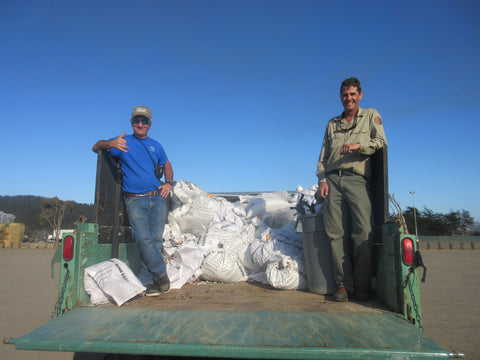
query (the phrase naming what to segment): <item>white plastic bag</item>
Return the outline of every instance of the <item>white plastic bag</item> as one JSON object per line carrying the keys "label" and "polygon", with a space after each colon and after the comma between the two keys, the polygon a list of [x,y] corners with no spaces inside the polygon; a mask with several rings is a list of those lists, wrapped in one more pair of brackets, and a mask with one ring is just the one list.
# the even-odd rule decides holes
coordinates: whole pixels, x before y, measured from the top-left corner
{"label": "white plastic bag", "polygon": [[299,268],[299,264],[294,260],[288,256],[283,255],[267,265],[266,275],[269,284],[275,288],[288,290],[303,289],[307,287],[306,279],[302,272]]}
{"label": "white plastic bag", "polygon": [[264,214],[264,213],[269,212],[281,210],[285,210],[289,209],[290,205],[289,201],[290,197],[286,191],[280,191],[272,193],[263,193],[251,199],[246,210],[247,217],[252,217]]}
{"label": "white plastic bag", "polygon": [[123,305],[125,302],[142,293],[147,289],[144,286],[125,263],[118,259],[112,258],[112,259],[99,263],[84,269],[84,282],[85,290],[90,296],[91,304],[96,305],[105,304],[109,302],[113,302],[119,306]]}
{"label": "white plastic bag", "polygon": [[205,259],[201,268],[201,278],[208,281],[212,281],[232,283],[245,281],[247,279],[246,272],[236,252],[232,251],[218,250],[220,251],[211,252]]}
{"label": "white plastic bag", "polygon": [[189,234],[185,234],[185,235],[165,241],[163,247],[163,251],[168,255],[167,272],[170,282],[170,289],[181,289],[185,283],[195,280],[197,271],[199,270],[204,258],[204,251],[200,248],[196,242],[196,236]]}
{"label": "white plastic bag", "polygon": [[199,238],[210,223],[215,214],[227,203],[226,200],[214,197],[201,190],[198,186],[181,180],[175,183],[172,197],[173,209],[169,214],[168,219],[169,223],[174,224],[174,226],[178,226],[182,233],[189,233],[194,235]]}
{"label": "white plastic bag", "polygon": [[297,192],[297,206],[296,204],[297,209],[300,213],[308,215],[309,214],[317,214],[321,213],[322,209],[322,203],[318,203],[315,195],[318,189],[318,185],[314,185],[309,188],[305,189],[299,185],[296,190]]}
{"label": "white plastic bag", "polygon": [[253,265],[248,268],[255,269],[265,269],[269,262],[271,262],[277,254],[281,254],[275,250],[275,242],[273,239],[266,241],[258,240],[251,244],[248,250],[250,253],[248,257]]}

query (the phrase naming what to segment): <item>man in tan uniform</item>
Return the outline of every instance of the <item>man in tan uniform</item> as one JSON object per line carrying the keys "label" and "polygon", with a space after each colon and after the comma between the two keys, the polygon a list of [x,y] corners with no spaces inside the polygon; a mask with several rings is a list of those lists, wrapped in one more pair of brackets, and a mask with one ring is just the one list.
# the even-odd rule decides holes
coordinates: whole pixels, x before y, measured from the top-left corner
{"label": "man in tan uniform", "polygon": [[318,187],[316,197],[324,201],[323,209],[325,229],[332,247],[333,272],[338,289],[334,296],[334,301],[349,301],[349,293],[359,300],[365,301],[369,299],[371,270],[370,256],[373,237],[373,222],[369,184],[371,173],[371,155],[387,144],[380,115],[375,109],[363,109],[358,106],[363,94],[359,79],[349,78],[342,82],[340,93],[344,111],[341,115],[333,118],[328,122],[317,167]]}

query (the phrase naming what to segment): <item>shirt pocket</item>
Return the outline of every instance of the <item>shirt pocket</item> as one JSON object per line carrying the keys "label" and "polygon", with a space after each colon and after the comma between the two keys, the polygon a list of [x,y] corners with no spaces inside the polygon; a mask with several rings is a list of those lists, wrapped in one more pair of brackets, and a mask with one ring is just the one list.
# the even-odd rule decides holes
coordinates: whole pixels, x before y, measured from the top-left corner
{"label": "shirt pocket", "polygon": [[339,156],[341,147],[344,145],[347,137],[346,135],[348,135],[343,131],[334,131],[329,134],[330,153],[334,156]]}
{"label": "shirt pocket", "polygon": [[369,131],[366,129],[354,129],[351,133],[349,137],[349,143],[354,143],[361,142],[366,140],[368,141],[370,137],[369,135]]}
{"label": "shirt pocket", "polygon": [[331,145],[337,141],[342,141],[345,137],[345,133],[346,132],[338,130],[340,131],[332,131],[328,133],[328,138]]}

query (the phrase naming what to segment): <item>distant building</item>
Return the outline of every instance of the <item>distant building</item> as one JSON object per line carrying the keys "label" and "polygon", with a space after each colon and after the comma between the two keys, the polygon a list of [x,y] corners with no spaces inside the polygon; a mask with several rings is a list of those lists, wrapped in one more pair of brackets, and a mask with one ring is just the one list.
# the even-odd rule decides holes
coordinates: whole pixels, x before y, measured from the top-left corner
{"label": "distant building", "polygon": [[[66,233],[73,233],[74,231],[74,229],[64,229],[59,231],[59,238],[61,242],[63,238],[63,236]],[[54,242],[56,237],[55,238],[56,232],[55,230],[52,235],[48,235],[47,241],[50,242]]]}
{"label": "distant building", "polygon": [[0,211],[0,224],[11,223],[13,223],[15,219],[16,216],[12,214],[8,214],[2,211]]}
{"label": "distant building", "polygon": [[480,231],[480,222],[474,222],[473,225],[467,230],[474,231]]}

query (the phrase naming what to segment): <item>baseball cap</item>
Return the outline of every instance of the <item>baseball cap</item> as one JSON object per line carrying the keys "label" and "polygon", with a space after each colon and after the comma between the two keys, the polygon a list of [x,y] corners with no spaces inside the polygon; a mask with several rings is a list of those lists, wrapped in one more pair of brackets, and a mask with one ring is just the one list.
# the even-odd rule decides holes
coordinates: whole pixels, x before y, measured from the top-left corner
{"label": "baseball cap", "polygon": [[152,118],[151,111],[149,108],[150,107],[142,106],[135,106],[132,112],[131,119],[131,121],[134,117],[139,116],[143,116],[145,117],[152,122]]}

